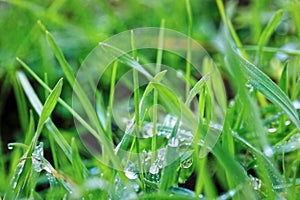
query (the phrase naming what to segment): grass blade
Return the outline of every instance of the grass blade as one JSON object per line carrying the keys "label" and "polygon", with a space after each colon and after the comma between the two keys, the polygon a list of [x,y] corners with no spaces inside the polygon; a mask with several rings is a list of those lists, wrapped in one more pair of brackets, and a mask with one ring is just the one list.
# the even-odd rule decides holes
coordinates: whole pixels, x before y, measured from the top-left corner
{"label": "grass blade", "polygon": [[[38,127],[42,128],[42,127],[53,111],[57,103],[59,97],[61,93],[62,89],[63,82],[63,78],[61,78],[57,83],[52,91],[47,98],[42,110],[38,124]],[[38,129],[39,131],[39,128]]]}
{"label": "grass blade", "polygon": [[258,47],[257,58],[261,58],[263,48],[266,44],[270,38],[275,29],[281,20],[283,13],[283,11],[282,10],[278,10],[273,16],[269,22],[266,27],[263,31],[259,39],[258,43]]}
{"label": "grass blade", "polygon": [[[21,84],[30,102],[34,109],[38,114],[39,115],[41,115],[42,109],[42,105],[40,101],[26,77],[23,72],[18,72],[18,74],[17,74]],[[50,120],[46,122],[46,126],[50,133],[53,134],[53,138],[54,138],[56,142],[60,147],[63,151],[68,159],[71,161],[72,159],[71,152],[71,148],[70,146],[51,120]]]}
{"label": "grass blade", "polygon": [[254,88],[261,92],[266,98],[279,107],[283,110],[294,124],[300,131],[300,126],[299,117],[296,110],[293,105],[291,101],[281,89],[264,73],[260,70],[254,65],[243,58],[237,53],[235,51],[235,54],[244,72],[250,83],[251,84],[252,84]]}
{"label": "grass blade", "polygon": [[208,80],[210,78],[210,74],[207,74],[201,78],[190,91],[187,97],[185,104],[188,106],[191,102],[194,97],[200,92],[205,85],[205,84]]}

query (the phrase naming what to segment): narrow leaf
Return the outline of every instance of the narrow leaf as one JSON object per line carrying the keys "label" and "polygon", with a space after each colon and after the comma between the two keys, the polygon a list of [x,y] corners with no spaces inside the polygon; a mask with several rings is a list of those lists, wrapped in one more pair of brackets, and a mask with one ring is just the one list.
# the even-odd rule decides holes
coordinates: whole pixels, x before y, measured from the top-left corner
{"label": "narrow leaf", "polygon": [[185,103],[187,105],[189,105],[193,98],[200,92],[207,81],[210,77],[210,74],[207,74],[201,78],[190,91]]}
{"label": "narrow leaf", "polygon": [[38,127],[44,126],[43,125],[48,118],[50,116],[54,109],[57,103],[59,97],[61,93],[63,82],[63,78],[61,78],[56,85],[50,94],[47,98],[42,110],[40,118],[38,125]]}
{"label": "narrow leaf", "polygon": [[273,103],[282,109],[296,126],[300,131],[300,126],[299,117],[296,110],[293,105],[291,101],[281,89],[264,73],[254,65],[243,58],[237,53],[235,52],[242,68],[245,74],[249,81],[253,86],[253,87],[259,91],[268,99]]}
{"label": "narrow leaf", "polygon": [[270,38],[270,37],[279,23],[282,17],[283,13],[283,11],[282,10],[278,10],[273,16],[262,33],[260,38],[259,39],[258,44],[259,48],[258,55],[261,55],[262,49],[266,44]]}

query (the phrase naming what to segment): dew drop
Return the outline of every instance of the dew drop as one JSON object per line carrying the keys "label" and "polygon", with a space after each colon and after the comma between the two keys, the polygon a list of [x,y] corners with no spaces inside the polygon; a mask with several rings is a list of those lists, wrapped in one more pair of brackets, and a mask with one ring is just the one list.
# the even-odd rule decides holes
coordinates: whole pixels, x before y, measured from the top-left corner
{"label": "dew drop", "polygon": [[155,164],[154,164],[150,167],[149,171],[150,173],[154,175],[154,174],[158,174],[159,170],[159,167]]}
{"label": "dew drop", "polygon": [[191,157],[187,159],[182,162],[181,163],[181,167],[184,168],[188,168],[192,166],[193,162],[193,157]]}
{"label": "dew drop", "polygon": [[264,154],[268,157],[272,157],[274,155],[274,151],[271,146],[268,145],[264,147]]}
{"label": "dew drop", "polygon": [[125,174],[127,178],[133,180],[138,178],[138,177],[137,173],[129,171],[125,171]]}
{"label": "dew drop", "polygon": [[277,130],[277,128],[269,128],[268,131],[270,133],[275,133]]}
{"label": "dew drop", "polygon": [[288,119],[285,123],[286,126],[290,125],[291,123],[290,119],[289,121]]}
{"label": "dew drop", "polygon": [[256,177],[254,177],[250,175],[251,180],[251,184],[253,185],[254,190],[259,190],[260,189],[262,185],[262,181]]}
{"label": "dew drop", "polygon": [[9,150],[12,150],[13,148],[13,144],[9,143],[7,146]]}
{"label": "dew drop", "polygon": [[178,139],[173,137],[173,138],[170,139],[168,145],[170,146],[168,147],[173,147],[174,148],[178,147],[179,141],[178,143]]}
{"label": "dew drop", "polygon": [[44,165],[43,160],[44,159],[43,144],[44,143],[40,142],[39,145],[36,146],[33,153],[32,154],[32,163],[33,167],[36,172],[40,172],[44,169]]}
{"label": "dew drop", "polygon": [[136,172],[136,167],[134,163],[132,162],[128,162],[128,164],[126,166],[125,170],[124,170],[126,177],[132,180],[136,179],[138,178],[138,174]]}
{"label": "dew drop", "polygon": [[19,178],[23,170],[25,162],[25,158],[24,160],[21,160],[18,165],[16,169],[15,173],[12,179],[12,188],[15,189],[17,185]]}
{"label": "dew drop", "polygon": [[50,185],[50,188],[53,188],[58,186],[58,182],[52,173],[48,173],[47,171],[46,175]]}

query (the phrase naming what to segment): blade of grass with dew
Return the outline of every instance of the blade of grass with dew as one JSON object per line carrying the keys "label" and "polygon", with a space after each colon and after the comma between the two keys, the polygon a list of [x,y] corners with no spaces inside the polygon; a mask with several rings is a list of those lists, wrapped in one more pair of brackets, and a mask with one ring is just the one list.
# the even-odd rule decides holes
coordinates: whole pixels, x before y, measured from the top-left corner
{"label": "blade of grass with dew", "polygon": [[[215,187],[208,172],[207,171],[207,156],[206,154],[203,158],[199,156],[200,148],[204,148],[199,146],[199,141],[205,137],[209,128],[209,125],[211,118],[209,113],[212,111],[211,103],[210,102],[211,98],[209,94],[208,93],[207,88],[204,84],[202,90],[200,90],[198,106],[199,120],[197,130],[194,137],[194,143],[193,141],[194,151],[194,159],[196,163],[195,165],[197,177],[196,180],[195,192],[195,196],[198,197],[201,193],[204,187],[207,196],[212,198],[217,196],[216,188]],[[195,89],[196,85],[205,77],[202,77],[202,78],[194,87]]]}
{"label": "blade of grass with dew", "polygon": [[[18,74],[17,74],[23,88],[31,104],[37,113],[40,115],[42,110],[42,105],[33,89],[25,75],[24,76],[23,72],[18,72]],[[60,147],[63,151],[69,160],[71,161],[72,156],[71,155],[71,148],[67,142],[56,127],[50,119],[47,123],[46,121],[46,126],[53,136],[56,142]]]}
{"label": "blade of grass with dew", "polygon": [[154,85],[153,86],[158,92],[161,102],[169,113],[176,115],[174,116],[182,117],[182,120],[187,123],[190,124],[193,130],[196,130],[197,126],[197,121],[195,118],[193,113],[169,88],[160,83],[151,82],[150,84]]}
{"label": "blade of grass with dew", "polygon": [[[139,82],[138,71],[135,69],[133,69],[133,74],[134,94],[133,92],[134,98],[134,106],[135,116],[134,114],[135,122],[135,141],[136,153],[140,154],[140,140],[139,142],[140,136],[140,110],[139,103],[140,99],[139,86]],[[145,186],[143,169],[142,166],[142,162],[140,158],[140,156],[138,156],[137,159],[139,172],[140,172],[141,179],[140,179],[142,184],[141,185],[142,190],[144,190]],[[132,56],[134,60],[137,60],[137,53],[135,47],[134,40],[134,38],[135,40],[133,31],[131,31],[131,40]]]}
{"label": "blade of grass with dew", "polygon": [[268,23],[266,27],[261,34],[261,35],[258,42],[258,51],[256,56],[259,64],[262,59],[262,50],[263,48],[267,43],[275,29],[277,27],[281,20],[283,14],[283,10],[278,10],[272,17]]}
{"label": "blade of grass with dew", "polygon": [[299,94],[300,90],[300,77],[299,77],[294,87],[293,88],[291,98],[291,100],[295,100]]}
{"label": "blade of grass with dew", "polygon": [[[33,171],[32,167],[33,163],[29,162],[28,159],[31,158],[31,155],[35,148],[37,144],[37,141],[44,125],[46,121],[49,117],[52,112],[53,111],[61,92],[62,88],[62,79],[60,79],[46,100],[45,104],[42,108],[40,118],[37,127],[36,131],[26,151],[18,165],[19,168],[16,170],[13,182],[13,187],[15,190],[14,192],[17,199],[21,193],[24,193],[25,197],[26,197],[30,196],[28,194],[31,188],[35,186],[37,177],[35,176],[36,172]],[[23,82],[20,79],[21,83]],[[26,186],[25,188],[23,187]]]}
{"label": "blade of grass with dew", "polygon": [[281,89],[264,73],[251,63],[247,61],[238,54],[239,53],[234,52],[235,56],[238,60],[239,63],[242,68],[242,69],[249,81],[252,86],[263,94],[266,98],[279,107],[283,110],[294,124],[300,131],[300,126],[299,117],[296,110],[293,105],[291,101]]}
{"label": "blade of grass with dew", "polygon": [[[53,123],[52,121],[47,121],[46,125],[48,129],[52,134],[54,139],[63,151],[67,157],[71,162],[72,159],[71,152],[71,148],[59,131]],[[39,115],[41,111],[41,104],[39,100],[33,90],[25,76],[24,77],[24,74],[21,76],[24,83],[29,89],[27,95],[34,108]],[[97,138],[97,134],[95,130],[84,120],[80,117],[78,113],[72,109],[69,105],[59,98],[58,101],[65,109],[69,112],[88,130]],[[25,68],[38,83],[48,91],[50,92],[51,90],[48,86],[48,85],[43,82],[23,61],[18,58],[17,57],[18,62]]]}
{"label": "blade of grass with dew", "polygon": [[[157,152],[157,110],[158,98],[158,94],[156,90],[154,90],[153,98],[153,102],[154,108],[153,106],[152,124],[153,122],[152,131],[152,145],[151,149],[152,153],[151,161],[151,165],[153,165],[157,155],[156,150]],[[158,47],[156,59],[156,63],[155,74],[158,74],[161,70],[162,59],[163,51],[164,32],[165,21],[163,18],[161,21],[159,34]]]}
{"label": "blade of grass with dew", "polygon": [[[44,25],[39,21],[38,20],[38,24],[42,27],[41,28],[45,30],[46,36],[54,53],[60,64],[66,76],[69,83],[73,88],[73,89],[77,96],[80,102],[85,109],[86,114],[87,114],[89,119],[93,124],[95,127],[97,131],[97,133],[93,132],[91,132],[99,141],[103,146],[106,151],[108,156],[116,168],[119,168],[120,163],[117,158],[114,154],[111,145],[107,143],[107,140],[105,132],[103,126],[102,126],[98,117],[88,97],[87,97],[85,92],[77,81],[76,82],[75,76],[70,65],[69,64],[66,60],[63,54],[57,45],[54,39],[50,33],[46,30]],[[126,179],[124,175],[125,174],[119,173],[122,179],[126,180]]]}
{"label": "blade of grass with dew", "polygon": [[235,187],[238,187],[239,185],[243,185],[243,190],[241,191],[241,195],[250,199],[256,199],[256,195],[254,191],[251,187],[249,183],[250,181],[246,171],[244,169],[234,158],[227,153],[229,152],[224,151],[220,144],[216,144],[213,149],[212,153],[216,158],[217,160],[228,174],[234,174],[234,175],[231,180]]}
{"label": "blade of grass with dew", "polygon": [[75,76],[73,71],[71,67],[67,61],[66,60],[62,52],[57,45],[54,39],[50,33],[40,21],[38,21],[39,26],[40,25],[41,29],[45,31],[46,36],[53,51],[64,72],[69,83],[74,90],[80,101],[85,109],[87,114],[99,133],[100,133],[99,137],[95,137],[97,138],[101,138],[102,142],[106,147],[105,139],[103,139],[104,134],[105,136],[104,130],[88,98],[85,94],[84,90],[81,87],[78,82],[75,81]]}
{"label": "blade of grass with dew", "polygon": [[[97,134],[95,130],[75,111],[64,101],[60,98],[59,97],[58,102],[69,112],[89,131],[97,138]],[[49,92],[51,92],[51,90],[49,86],[41,79],[37,76],[37,74],[30,69],[23,61],[18,58],[17,57],[17,61],[23,66],[26,71],[28,71],[31,76],[45,89]],[[35,106],[35,110],[36,110],[39,115],[41,111],[41,104],[39,101],[35,101],[35,99],[38,99],[35,94],[35,97],[37,98],[32,99],[33,106]],[[27,86],[29,84],[28,79],[26,82]],[[53,130],[58,129],[56,128],[50,128]],[[33,89],[32,90],[33,92]],[[39,104],[36,104],[37,103]]]}
{"label": "blade of grass with dew", "polygon": [[[246,71],[245,66],[241,65],[241,59],[246,62],[243,58],[231,49],[228,49],[228,53],[232,53],[234,54],[229,54],[227,62],[227,66],[231,71],[233,80],[235,81],[236,86],[239,90],[239,101],[244,103],[244,111],[243,117],[247,122],[246,127],[251,135],[255,138],[259,138],[257,143],[254,144],[262,149],[265,155],[269,156],[273,156],[273,150],[269,143],[269,142],[265,134],[264,135],[265,131],[261,119],[259,112],[259,108],[247,92],[246,88],[244,86],[246,82],[246,78],[250,79],[250,83],[254,83],[252,79],[256,79],[260,76],[266,77],[267,76],[260,71],[255,75],[255,73],[251,74],[250,78]],[[276,196],[276,192],[273,191],[272,187],[272,183],[268,176],[270,175],[271,171],[268,171],[266,165],[262,165],[257,169],[261,172],[261,178],[265,181],[267,195],[271,198]],[[278,89],[285,95],[279,88],[276,84],[272,82],[269,83],[269,78],[266,80],[262,80],[258,83],[264,84],[274,84],[277,90]],[[262,93],[265,94],[265,90],[261,90]],[[260,88],[256,88],[254,84],[253,87],[258,89]],[[276,177],[279,179],[281,177]]]}
{"label": "blade of grass with dew", "polygon": [[[125,52],[109,44],[101,42],[101,43],[98,44],[107,50],[110,50],[110,53],[118,58],[119,61],[124,64],[129,66],[134,69],[135,69],[144,75],[148,78],[153,78],[151,74],[145,69],[143,67],[140,63],[131,56]],[[121,57],[119,56],[122,55]]]}
{"label": "blade of grass with dew", "polygon": [[286,182],[280,173],[275,167],[273,163],[260,151],[253,146],[252,145],[237,134],[233,134],[233,137],[238,140],[241,144],[245,145],[250,152],[256,157],[257,161],[259,164],[260,174],[261,172],[264,179],[264,183],[267,187],[266,190],[273,190],[271,191],[267,191],[267,194],[271,196],[268,197],[275,196],[274,191],[277,192],[283,192],[281,191],[276,191],[276,187],[287,184],[286,183]]}
{"label": "blade of grass with dew", "polygon": [[177,169],[179,165],[179,158],[174,161],[174,157],[178,157],[179,154],[178,149],[178,142],[176,138],[179,126],[179,120],[177,120],[176,123],[173,128],[166,151],[166,155],[165,160],[168,165],[163,168],[160,183],[160,190],[165,191],[169,190],[174,184],[177,184],[178,174]]}
{"label": "blade of grass with dew", "polygon": [[[130,133],[124,135],[121,141],[117,146],[115,149],[115,152],[118,152],[119,149],[126,149],[131,142],[132,142],[132,137]],[[143,109],[144,102],[146,98],[146,97],[154,88],[152,84],[148,84],[145,90],[144,91],[140,101],[139,108],[142,114],[142,111],[143,113],[145,109]],[[156,83],[159,83],[162,79],[166,73],[167,71],[165,70],[161,72],[160,72],[152,79],[151,80]]]}

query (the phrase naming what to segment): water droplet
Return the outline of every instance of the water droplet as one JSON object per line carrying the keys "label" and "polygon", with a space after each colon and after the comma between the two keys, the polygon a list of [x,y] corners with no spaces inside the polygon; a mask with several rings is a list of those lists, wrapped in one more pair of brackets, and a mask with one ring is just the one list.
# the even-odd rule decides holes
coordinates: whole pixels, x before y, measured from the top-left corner
{"label": "water droplet", "polygon": [[275,133],[277,130],[277,128],[269,128],[268,131],[270,133]]}
{"label": "water droplet", "polygon": [[174,127],[176,123],[178,118],[174,116],[170,115],[166,115],[165,120],[164,118],[164,122],[162,126],[158,126],[158,136],[164,136],[162,137],[170,138],[171,134],[172,134],[173,128]]}
{"label": "water droplet", "polygon": [[263,148],[264,152],[264,154],[268,157],[272,157],[274,154],[274,152],[271,146],[268,145]]}
{"label": "water droplet", "polygon": [[46,175],[48,179],[50,186],[50,188],[58,187],[58,182],[52,173],[48,173],[47,171]]}
{"label": "water droplet", "polygon": [[41,142],[40,141],[39,145],[36,146],[33,153],[32,154],[32,163],[33,167],[36,172],[41,172],[43,170],[44,166],[43,160],[44,158],[43,147],[43,143]]}
{"label": "water droplet", "polygon": [[276,151],[276,152],[280,153],[284,152],[286,153],[296,150],[300,148],[300,133],[296,133],[298,134],[294,134],[288,141],[286,141],[279,145],[275,147]]}
{"label": "water droplet", "polygon": [[95,175],[99,174],[99,169],[96,167],[94,167],[89,170],[89,171],[91,175]]}
{"label": "water droplet", "polygon": [[193,144],[194,135],[193,135],[191,131],[188,131],[180,129],[178,132],[177,137],[180,142],[181,147],[182,146],[184,145],[189,146]]}
{"label": "water droplet", "polygon": [[12,179],[12,188],[15,189],[17,185],[19,178],[23,170],[25,162],[25,159],[22,159],[18,164],[18,165],[15,171],[14,175]]}
{"label": "water droplet", "polygon": [[127,178],[133,180],[138,178],[138,177],[137,173],[129,171],[125,171],[125,174]]}
{"label": "water droplet", "polygon": [[191,157],[187,159],[182,162],[181,163],[181,167],[184,168],[188,168],[192,166],[193,162],[193,157]]}
{"label": "water droplet", "polygon": [[127,178],[128,178],[132,180],[136,179],[138,178],[138,174],[136,172],[136,167],[134,163],[132,162],[128,162],[124,171]]}
{"label": "water droplet", "polygon": [[262,185],[262,181],[256,177],[254,177],[250,175],[251,183],[254,189],[255,190],[259,190],[260,189]]}
{"label": "water droplet", "polygon": [[247,82],[245,86],[248,88],[250,93],[251,93],[255,90],[254,89],[251,83],[249,82]]}
{"label": "water droplet", "polygon": [[173,147],[174,148],[178,147],[179,141],[178,143],[178,139],[173,137],[173,138],[170,139],[168,145],[169,147]]}
{"label": "water droplet", "polygon": [[296,100],[293,102],[293,104],[296,109],[300,109],[300,101]]}
{"label": "water droplet", "polygon": [[154,174],[158,174],[159,170],[159,167],[155,164],[154,164],[150,167],[149,171],[150,173],[154,175]]}
{"label": "water droplet", "polygon": [[9,143],[7,146],[9,150],[12,150],[13,148],[13,144]]}
{"label": "water droplet", "polygon": [[286,126],[290,125],[291,123],[290,119],[289,121],[288,119],[285,123]]}
{"label": "water droplet", "polygon": [[119,175],[116,175],[115,182],[115,191],[116,199],[135,199],[136,197],[136,192],[133,190],[135,190],[133,187],[129,187],[122,181]]}
{"label": "water droplet", "polygon": [[153,135],[152,131],[153,125],[153,123],[149,122],[145,123],[144,123],[140,131],[141,132],[141,136],[139,137],[144,138],[151,138]]}

